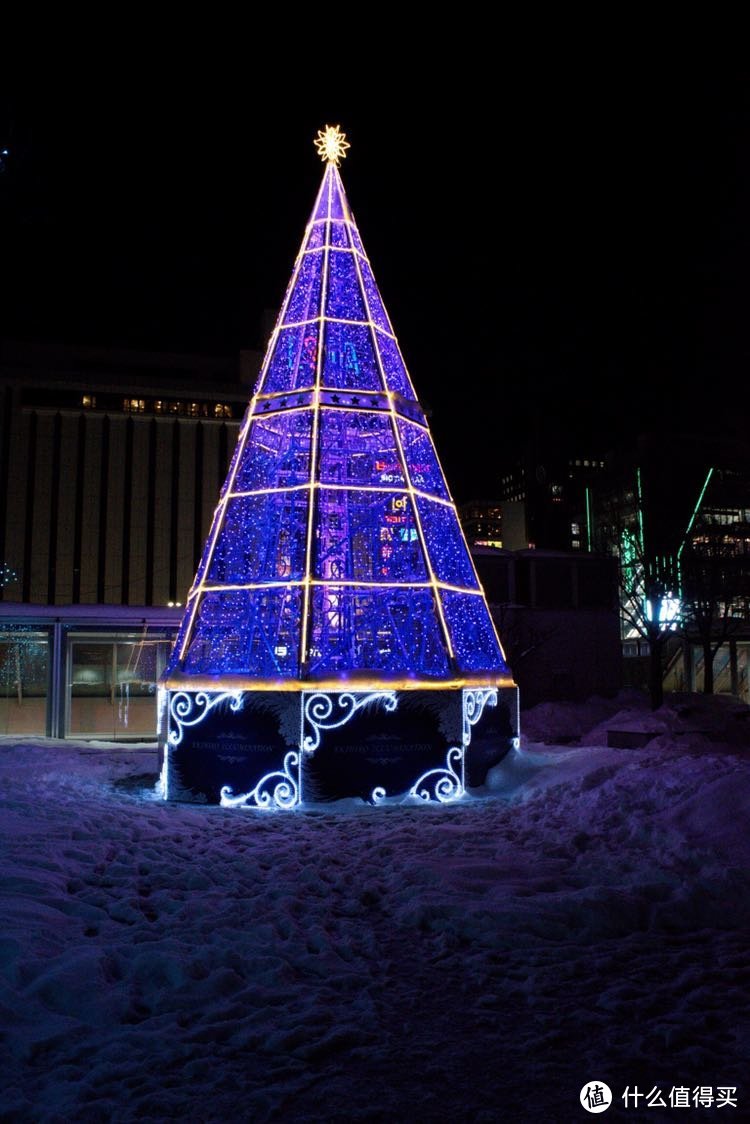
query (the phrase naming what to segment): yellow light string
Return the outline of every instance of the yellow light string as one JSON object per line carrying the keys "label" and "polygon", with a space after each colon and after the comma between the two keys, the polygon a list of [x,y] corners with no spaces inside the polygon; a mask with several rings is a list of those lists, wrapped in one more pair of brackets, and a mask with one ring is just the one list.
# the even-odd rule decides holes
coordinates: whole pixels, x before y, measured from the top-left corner
{"label": "yellow light string", "polygon": [[[308,327],[324,320],[330,323],[335,323],[355,326],[366,327],[372,329],[397,343],[397,337],[381,327],[371,320],[359,320],[337,317],[319,315],[305,320],[295,321],[284,324],[280,326],[280,331],[284,331],[302,327]],[[287,393],[296,393],[299,391],[295,390]],[[334,252],[338,248],[332,248]]]}
{"label": "yellow light string", "polygon": [[[330,252],[326,249],[324,258],[320,292],[321,310],[318,349],[316,360],[316,379],[312,405],[313,413],[310,460],[310,492],[308,506],[308,521],[305,558],[305,579],[303,589],[303,610],[302,614],[299,657],[300,663],[300,671],[304,674],[307,660],[310,626],[310,581],[312,574],[313,559],[314,499],[314,486],[317,476],[320,392],[322,374],[325,332],[324,314],[327,298],[329,274],[329,258]],[[327,183],[327,220],[330,225],[332,202],[332,187],[335,164],[329,162],[324,179]],[[330,226],[326,226],[326,241],[329,240]]]}
{"label": "yellow light string", "polygon": [[[400,495],[409,494],[409,489],[404,485],[362,485],[355,483],[340,483],[315,481],[300,484],[253,490],[254,491],[233,492],[225,498],[244,498],[267,495],[278,495],[305,491],[311,488],[315,489],[335,491],[353,491],[384,495]],[[412,493],[419,497],[449,508],[453,511],[454,505],[451,501],[416,488],[411,488]]]}
{"label": "yellow light string", "polygon": [[[302,387],[291,390],[272,391],[257,395],[258,401],[269,401],[286,397],[290,398],[298,396],[302,394],[312,394],[314,390],[314,384],[308,387]],[[309,403],[305,406],[290,407],[289,409],[296,409],[309,408]]]}
{"label": "yellow light string", "polygon": [[215,690],[219,687],[224,690],[273,691],[286,692],[313,691],[350,691],[355,688],[359,691],[379,690],[385,687],[395,690],[443,690],[482,688],[511,687],[515,686],[513,679],[506,675],[475,675],[457,676],[452,679],[432,679],[384,674],[376,678],[369,673],[360,674],[353,672],[345,677],[308,679],[292,678],[258,678],[240,674],[224,673],[220,675],[189,675],[185,673],[174,672],[163,682],[167,689]]}
{"label": "yellow light string", "polygon": [[[477,571],[471,552],[466,542],[467,552],[477,583],[478,589],[484,601],[491,627],[504,662],[507,663],[503,647],[487,602],[487,597]],[[450,495],[450,490],[447,482],[447,478],[443,470],[435,444],[432,442],[433,450],[445,485]],[[458,522],[462,537],[465,540],[459,518]],[[455,510],[455,505],[451,499],[451,505]],[[438,497],[429,497],[433,499]]]}
{"label": "yellow light string", "polygon": [[[419,581],[415,580],[399,582],[376,579],[369,581],[362,579],[334,579],[303,577],[296,579],[266,579],[257,582],[237,583],[222,582],[214,584],[206,583],[202,588],[202,592],[230,592],[310,587],[326,587],[330,589],[347,588],[360,588],[366,590],[383,588],[416,589],[432,589],[433,580]],[[463,587],[436,579],[435,585],[441,590],[483,597],[480,589]]]}
{"label": "yellow light string", "polygon": [[[204,587],[203,577],[208,574],[219,534],[223,526],[227,508],[227,504],[238,469],[241,463],[257,405],[275,349],[275,343],[295,287],[305,253],[300,252],[297,256],[291,280],[286,292],[274,329],[269,340],[256,391],[250,400],[242,427],[239,434],[229,478],[224,493],[220,498],[214,512],[208,538],[198,572],[204,576],[199,580],[195,580],[186,600],[186,623],[178,659],[183,661],[192,638],[200,597],[196,596]],[[316,198],[315,213],[325,184],[325,176]],[[301,245],[305,246],[310,226],[309,222]]]}
{"label": "yellow light string", "polygon": [[[397,424],[397,416],[394,406],[392,392],[389,390],[376,333],[372,333],[372,339],[379,371],[383,384],[384,391],[388,397],[389,411],[394,436],[406,483],[406,489],[410,495],[416,526],[420,541],[433,592],[433,596],[450,660],[455,662],[455,657],[438,590],[438,582],[432,566],[420,514],[417,507],[416,498]],[[368,320],[372,321],[372,315],[358,260],[355,255],[354,262],[363,299],[368,316]],[[351,229],[348,235],[351,239]]]}
{"label": "yellow light string", "polygon": [[[354,247],[347,247],[330,243],[323,243],[323,244],[308,248],[302,252],[306,255],[319,254],[326,250],[352,255],[358,253]],[[347,226],[343,222],[342,225]]]}
{"label": "yellow light string", "polygon": [[[339,249],[345,252],[355,254],[370,265],[371,261],[363,249],[353,244],[349,247],[330,244],[329,249]],[[350,217],[341,219],[333,218],[330,219],[331,226],[338,225],[346,227],[355,226],[353,219],[350,214]],[[308,225],[308,228],[328,223],[328,219],[318,219]],[[309,253],[316,252],[325,248],[324,244],[304,250],[305,253]],[[307,243],[307,234],[306,234],[303,245]]]}
{"label": "yellow light string", "polygon": [[[373,404],[355,405],[345,402],[335,404],[321,401],[319,409],[333,413],[354,413],[374,415],[390,415],[391,408]],[[257,411],[252,420],[275,419],[294,412],[300,412],[313,409],[312,399],[309,403],[287,407],[272,411]],[[343,390],[338,387],[320,387],[321,394],[338,394],[344,397],[348,395],[364,397],[369,394],[385,399],[386,391],[368,389],[357,391]],[[403,412],[394,405],[397,414],[403,421],[421,428],[425,433],[430,434],[428,423]],[[289,398],[298,392],[286,393]],[[447,483],[443,472],[443,478],[447,490]],[[314,388],[304,393],[314,393]],[[271,396],[265,396],[265,401]]]}
{"label": "yellow light string", "polygon": [[[411,418],[406,418],[410,423],[418,425],[426,431],[430,435],[432,448],[447,491],[450,498],[449,505],[455,510],[455,503],[452,497],[445,473],[442,467],[437,449],[431,435],[427,421],[423,423]],[[471,552],[468,548],[468,544],[465,544],[473,572],[479,589],[486,604],[486,595],[478,574]],[[492,630],[504,661],[505,661],[505,654],[492,616],[487,605],[487,611],[491,624]],[[365,289],[358,266],[357,270],[363,295],[365,300],[365,306],[371,318],[371,312]],[[381,328],[370,319],[368,323],[378,331],[394,340],[398,346],[397,338]],[[401,355],[409,382],[413,385],[408,369]],[[381,376],[382,374],[382,363],[378,347],[377,354],[378,362],[381,367]],[[445,624],[442,612],[442,606],[439,607],[442,622]],[[398,434],[398,427],[395,426],[397,433],[400,446],[400,434]],[[370,264],[369,259],[364,255],[360,255]],[[435,499],[439,497],[431,496],[427,496],[424,498]],[[460,520],[458,520],[460,530],[463,539],[463,531],[460,527]],[[430,566],[430,561],[428,555],[428,566]],[[352,240],[352,248],[356,250],[354,246]],[[425,495],[420,492],[419,495]],[[439,502],[445,502],[440,499]]]}

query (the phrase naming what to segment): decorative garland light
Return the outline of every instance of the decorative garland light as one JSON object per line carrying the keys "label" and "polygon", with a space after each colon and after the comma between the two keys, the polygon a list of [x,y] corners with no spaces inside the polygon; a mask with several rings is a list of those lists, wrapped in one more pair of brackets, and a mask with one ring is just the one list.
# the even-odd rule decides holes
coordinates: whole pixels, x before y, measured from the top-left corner
{"label": "decorative garland light", "polygon": [[[314,141],[326,168],[238,438],[163,682],[167,728],[162,786],[166,797],[170,770],[193,740],[186,734],[223,703],[233,712],[242,711],[248,692],[300,692],[299,741],[289,744],[281,765],[260,777],[250,768],[238,786],[220,785],[221,803],[226,807],[290,808],[303,801],[303,772],[327,732],[339,729],[370,705],[395,712],[400,691],[463,691],[461,719],[443,765],[424,771],[407,792],[421,799],[447,803],[463,796],[465,751],[486,707],[498,705],[498,686],[515,690],[431,435],[346,197],[338,167],[351,146],[339,126],[325,125]],[[252,706],[248,707],[241,725],[252,758]],[[386,787],[373,776],[372,803],[387,799]]]}
{"label": "decorative garland light", "polygon": [[[220,803],[222,807],[239,807],[248,808],[253,807],[264,810],[279,809],[288,810],[300,804],[299,770],[300,758],[297,752],[291,751],[284,756],[283,770],[270,772],[262,777],[250,792],[238,796],[233,795],[231,787],[223,786],[220,791]],[[292,770],[297,772],[296,778]]]}
{"label": "decorative garland light", "polygon": [[[390,689],[361,694],[347,693],[302,692],[302,707],[301,746],[304,751],[311,754],[319,747],[321,739],[321,731],[338,728],[349,722],[356,712],[375,703],[381,703],[385,710],[392,712],[397,708],[397,694]],[[310,726],[313,733],[305,733]]]}
{"label": "decorative garland light", "polygon": [[326,125],[324,130],[319,130],[314,143],[322,160],[337,165],[341,159],[346,158],[346,150],[350,148],[350,144],[346,140],[346,135],[341,131],[339,126],[330,126]]}
{"label": "decorative garland light", "polygon": [[[349,208],[337,167],[350,145],[337,125],[319,131],[315,144],[327,167],[250,405],[187,605],[186,615],[169,671],[194,675],[245,672],[260,679],[276,676],[302,681],[325,670],[407,673],[414,682],[483,671],[507,678],[508,672],[443,472]],[[404,613],[403,598],[413,598],[413,611]]]}
{"label": "decorative garland light", "polygon": [[436,801],[443,804],[456,801],[462,797],[465,793],[463,781],[454,768],[454,762],[460,763],[463,772],[464,754],[464,747],[451,747],[447,754],[445,767],[427,771],[415,782],[410,791],[410,795],[425,802]]}
{"label": "decorative garland light", "polygon": [[224,702],[229,702],[231,711],[236,712],[242,708],[245,693],[239,690],[212,693],[205,691],[196,692],[178,691],[172,694],[169,703],[169,714],[175,725],[168,733],[168,744],[174,747],[179,746],[183,738],[184,729],[201,723],[209,711]]}

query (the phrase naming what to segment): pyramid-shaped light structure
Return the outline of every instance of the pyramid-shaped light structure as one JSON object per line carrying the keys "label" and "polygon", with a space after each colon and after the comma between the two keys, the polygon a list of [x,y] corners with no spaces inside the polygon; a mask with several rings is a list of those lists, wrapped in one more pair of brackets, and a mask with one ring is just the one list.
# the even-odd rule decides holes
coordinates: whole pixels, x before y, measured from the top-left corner
{"label": "pyramid-shaped light structure", "polygon": [[209,687],[221,683],[241,689],[289,689],[360,682],[411,687],[512,683],[424,414],[418,402],[343,187],[337,162],[347,146],[337,127],[320,134],[318,144],[326,163],[322,182],[215,513],[165,679],[166,687]]}

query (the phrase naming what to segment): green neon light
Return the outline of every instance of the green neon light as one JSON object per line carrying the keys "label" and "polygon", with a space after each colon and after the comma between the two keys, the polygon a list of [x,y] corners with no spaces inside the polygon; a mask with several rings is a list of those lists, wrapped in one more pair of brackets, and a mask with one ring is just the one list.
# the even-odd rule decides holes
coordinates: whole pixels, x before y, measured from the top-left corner
{"label": "green neon light", "polygon": [[708,486],[711,478],[714,471],[714,467],[710,467],[707,476],[700,493],[696,504],[686,529],[685,535],[677,553],[678,563],[686,543],[691,530],[699,511]]}
{"label": "green neon light", "polygon": [[590,490],[588,486],[586,486],[585,491],[586,512],[587,534],[587,549],[590,553],[592,549],[592,528],[591,515]]}
{"label": "green neon light", "polygon": [[643,510],[641,472],[640,466],[637,466],[636,471],[637,497],[637,512],[639,535],[639,541],[642,555],[645,549],[644,542],[644,533]]}

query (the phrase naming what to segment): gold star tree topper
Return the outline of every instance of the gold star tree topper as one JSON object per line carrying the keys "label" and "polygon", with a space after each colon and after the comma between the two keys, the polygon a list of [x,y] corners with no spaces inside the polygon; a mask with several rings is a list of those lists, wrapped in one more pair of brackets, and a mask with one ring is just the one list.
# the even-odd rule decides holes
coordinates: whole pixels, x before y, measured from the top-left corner
{"label": "gold star tree topper", "polygon": [[346,151],[350,146],[346,139],[346,134],[341,131],[339,125],[332,126],[326,125],[324,130],[319,130],[314,143],[322,160],[338,166],[340,160],[346,157]]}

